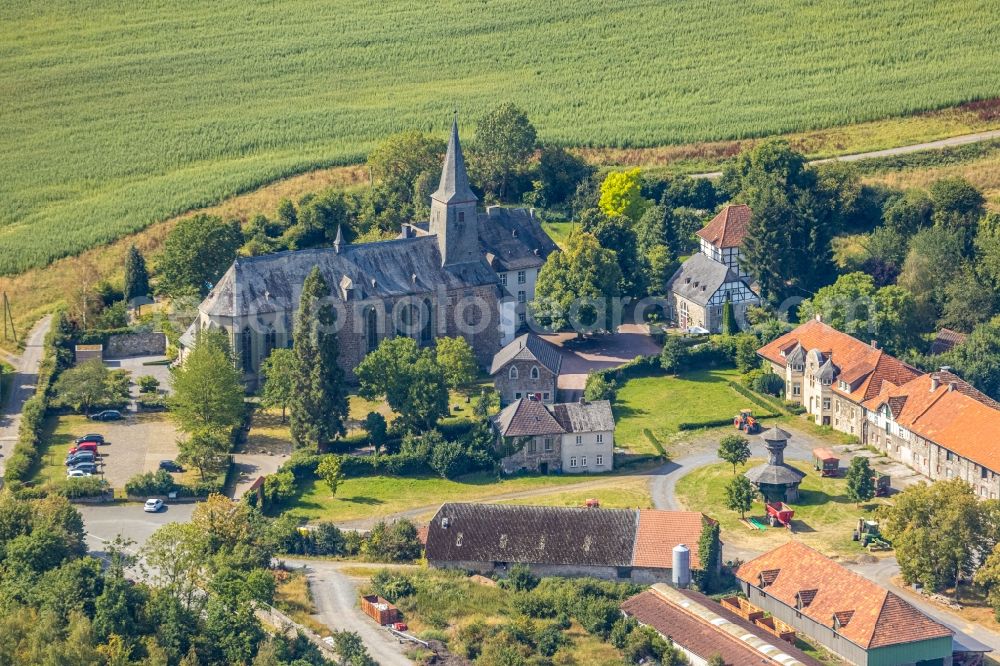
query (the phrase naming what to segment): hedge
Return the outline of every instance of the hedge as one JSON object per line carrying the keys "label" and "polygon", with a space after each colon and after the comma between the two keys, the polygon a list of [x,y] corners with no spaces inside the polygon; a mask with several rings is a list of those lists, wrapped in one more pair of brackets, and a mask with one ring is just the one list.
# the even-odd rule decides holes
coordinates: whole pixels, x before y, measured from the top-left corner
{"label": "hedge", "polygon": [[732,425],[733,421],[733,417],[710,420],[699,422],[683,422],[678,425],[679,430],[693,430],[705,428],[712,428],[727,425]]}
{"label": "hedge", "polygon": [[661,456],[666,456],[666,451],[662,445],[649,428],[644,428],[643,433],[652,446],[658,451]]}
{"label": "hedge", "polygon": [[736,382],[728,381],[729,386],[736,391],[759,407],[767,412],[770,412],[770,416],[775,416],[781,414],[784,410],[782,406],[775,401],[773,402]]}

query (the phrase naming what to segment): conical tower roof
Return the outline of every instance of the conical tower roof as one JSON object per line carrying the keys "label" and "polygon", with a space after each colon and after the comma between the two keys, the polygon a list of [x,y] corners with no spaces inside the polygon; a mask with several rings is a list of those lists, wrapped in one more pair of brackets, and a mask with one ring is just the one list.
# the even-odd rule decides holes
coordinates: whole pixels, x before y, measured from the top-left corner
{"label": "conical tower roof", "polygon": [[445,204],[463,202],[478,201],[470,187],[458,134],[457,117],[453,123],[439,187],[431,196],[435,200]]}

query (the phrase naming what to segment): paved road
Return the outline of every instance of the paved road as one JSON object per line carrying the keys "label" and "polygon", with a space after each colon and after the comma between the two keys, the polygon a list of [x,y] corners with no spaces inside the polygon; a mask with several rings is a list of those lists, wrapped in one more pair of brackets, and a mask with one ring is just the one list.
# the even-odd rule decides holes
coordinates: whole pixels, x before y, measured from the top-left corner
{"label": "paved road", "polygon": [[350,630],[359,634],[372,657],[382,666],[409,666],[413,663],[403,654],[409,645],[402,643],[361,611],[358,605],[359,594],[356,580],[344,573],[343,569],[358,564],[313,560],[305,561],[284,559],[285,564],[295,567],[304,567],[317,611],[316,616],[323,624],[334,630]]}
{"label": "paved road", "polygon": [[140,549],[149,537],[160,527],[170,522],[185,522],[190,521],[195,503],[168,505],[160,513],[146,513],[140,504],[134,503],[121,504],[117,503],[105,505],[76,505],[82,516],[87,533],[88,545],[92,550],[103,551],[103,545],[120,535],[135,542],[134,549]]}
{"label": "paved road", "polygon": [[0,478],[3,477],[6,457],[10,454],[17,439],[21,413],[24,402],[34,394],[43,352],[43,343],[51,324],[51,316],[47,315],[40,320],[31,331],[26,341],[25,349],[17,364],[17,373],[14,378],[10,398],[0,414]]}
{"label": "paved road", "polygon": [[[933,141],[887,149],[839,156],[810,161],[810,164],[818,164],[835,161],[850,162],[882,157],[894,156],[929,150],[935,150],[964,145],[1000,138],[1000,129],[964,135]],[[722,171],[697,174],[692,175],[697,178],[717,179],[722,176]]]}

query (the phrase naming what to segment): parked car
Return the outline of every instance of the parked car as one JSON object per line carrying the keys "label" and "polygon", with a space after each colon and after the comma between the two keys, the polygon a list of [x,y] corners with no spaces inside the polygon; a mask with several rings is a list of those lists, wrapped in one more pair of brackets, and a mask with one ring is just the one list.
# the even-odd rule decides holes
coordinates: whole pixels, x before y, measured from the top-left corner
{"label": "parked car", "polygon": [[95,454],[93,452],[85,451],[80,451],[80,452],[67,456],[65,463],[67,466],[71,466],[77,463],[86,462],[95,462],[96,458]]}
{"label": "parked car", "polygon": [[82,442],[73,447],[69,450],[68,455],[72,455],[76,453],[86,451],[91,452],[97,455],[97,443],[93,442]]}
{"label": "parked car", "polygon": [[119,410],[104,410],[90,416],[91,419],[97,421],[113,421],[120,420],[124,417]]}
{"label": "parked car", "polygon": [[104,436],[100,434],[95,434],[91,433],[78,438],[75,440],[75,444],[79,445],[79,444],[88,442],[92,442],[103,446],[106,442]]}
{"label": "parked car", "polygon": [[72,466],[69,471],[80,471],[85,472],[91,474],[97,474],[97,464],[93,462],[81,462]]}
{"label": "parked car", "polygon": [[81,469],[72,469],[67,472],[67,478],[73,478],[90,477],[94,475],[90,472],[86,472]]}
{"label": "parked car", "polygon": [[148,499],[144,505],[144,511],[153,513],[158,512],[164,507],[164,502],[160,499]]}
{"label": "parked car", "polygon": [[159,464],[159,469],[165,470],[169,472],[183,472],[184,468],[179,464],[172,460],[161,460]]}

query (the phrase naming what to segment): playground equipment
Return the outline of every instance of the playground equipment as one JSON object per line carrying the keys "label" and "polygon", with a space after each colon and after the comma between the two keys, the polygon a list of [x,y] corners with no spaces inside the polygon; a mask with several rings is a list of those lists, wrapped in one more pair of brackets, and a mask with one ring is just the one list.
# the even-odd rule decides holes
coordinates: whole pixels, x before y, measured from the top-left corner
{"label": "playground equipment", "polygon": [[821,476],[837,476],[839,473],[839,458],[832,453],[829,449],[823,448],[813,448],[814,466],[815,470],[821,472]]}
{"label": "playground equipment", "polygon": [[887,550],[891,549],[891,544],[882,537],[878,521],[859,518],[857,527],[854,531],[852,540],[860,542],[861,547],[871,550]]}
{"label": "playground equipment", "polygon": [[753,415],[751,409],[742,409],[739,414],[734,417],[734,427],[748,434],[756,434],[760,432],[761,427],[759,422]]}
{"label": "playground equipment", "polygon": [[779,525],[791,529],[791,520],[794,514],[794,510],[789,506],[783,502],[779,502],[766,503],[766,509],[769,522],[772,527]]}

